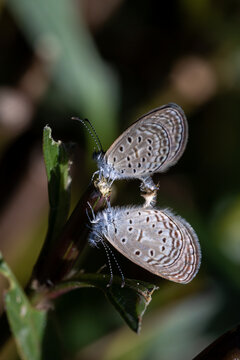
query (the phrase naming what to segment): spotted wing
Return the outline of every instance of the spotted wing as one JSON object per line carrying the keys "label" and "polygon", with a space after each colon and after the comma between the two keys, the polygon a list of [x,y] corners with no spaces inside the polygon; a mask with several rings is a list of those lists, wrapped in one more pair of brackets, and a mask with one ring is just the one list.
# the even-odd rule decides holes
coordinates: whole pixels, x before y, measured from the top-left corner
{"label": "spotted wing", "polygon": [[118,211],[118,216],[115,216],[113,223],[108,229],[107,239],[116,249],[133,262],[147,270],[157,275],[172,281],[180,283],[187,283],[191,281],[197,273],[201,262],[201,254],[199,242],[196,234],[189,224],[181,218],[172,214],[167,210],[162,210],[138,208],[124,209]]}
{"label": "spotted wing", "polygon": [[118,173],[120,177],[139,177],[147,175],[151,173],[164,171],[170,166],[176,163],[182,154],[185,148],[187,139],[187,122],[183,110],[177,105],[173,104],[169,104],[151,111],[140,118],[125,131],[111,146],[105,155],[106,162]]}

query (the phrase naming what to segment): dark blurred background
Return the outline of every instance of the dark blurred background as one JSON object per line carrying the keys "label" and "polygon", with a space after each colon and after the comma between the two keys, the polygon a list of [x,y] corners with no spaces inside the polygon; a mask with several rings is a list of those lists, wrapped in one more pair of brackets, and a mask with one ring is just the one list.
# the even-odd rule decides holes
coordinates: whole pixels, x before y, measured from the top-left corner
{"label": "dark blurred background", "polygon": [[[176,102],[185,110],[189,124],[189,140],[185,153],[178,163],[166,173],[157,175],[154,180],[160,182],[158,207],[169,207],[190,222],[198,234],[202,249],[202,266],[196,278],[187,286],[153,278],[119,255],[118,257],[126,277],[157,281],[159,287],[144,317],[140,337],[131,332],[114,309],[96,289],[78,290],[61,297],[56,304],[56,311],[51,313],[45,346],[46,358],[91,359],[162,359],[191,359],[216,338],[240,322],[239,304],[240,300],[240,189],[239,185],[240,159],[240,3],[236,0],[184,0],[180,1],[68,0],[11,0],[0,3],[0,249],[22,285],[26,285],[43,243],[47,225],[48,208],[47,185],[41,146],[43,128],[46,123],[52,127],[54,139],[78,143],[72,153],[72,200],[73,206],[85,190],[96,167],[91,159],[94,145],[82,125],[71,122],[71,115],[91,119],[106,150],[123,130],[145,112],[169,102]],[[114,205],[139,204],[143,202],[139,195],[139,181],[115,182]],[[88,248],[82,260],[84,270],[95,272],[106,261],[104,252]],[[17,359],[14,343],[10,339],[0,351],[0,357],[4,359]],[[7,285],[1,278],[0,291]]]}

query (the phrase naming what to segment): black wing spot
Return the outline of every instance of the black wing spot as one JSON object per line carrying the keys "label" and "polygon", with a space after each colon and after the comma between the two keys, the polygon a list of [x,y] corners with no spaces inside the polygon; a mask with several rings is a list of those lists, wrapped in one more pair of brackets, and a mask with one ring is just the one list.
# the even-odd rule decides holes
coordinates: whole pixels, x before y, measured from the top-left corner
{"label": "black wing spot", "polygon": [[133,172],[136,173],[136,169],[133,169]]}
{"label": "black wing spot", "polygon": [[138,163],[138,168],[142,167],[141,166],[141,163]]}
{"label": "black wing spot", "polygon": [[128,167],[131,168],[131,163],[130,164],[129,162]]}
{"label": "black wing spot", "polygon": [[114,163],[116,161],[116,157],[114,157],[113,160]]}
{"label": "black wing spot", "polygon": [[126,238],[122,238],[121,241],[122,243],[126,243]]}
{"label": "black wing spot", "polygon": [[136,250],[135,253],[135,255],[139,256],[141,253],[139,250]]}
{"label": "black wing spot", "polygon": [[119,149],[120,152],[123,152],[124,149],[123,146],[120,146]]}
{"label": "black wing spot", "polygon": [[132,137],[128,137],[127,139],[130,144],[132,141]]}
{"label": "black wing spot", "polygon": [[138,143],[140,143],[142,141],[142,137],[140,135],[138,138]]}
{"label": "black wing spot", "polygon": [[151,144],[152,144],[152,140],[151,139],[147,139],[148,143]]}

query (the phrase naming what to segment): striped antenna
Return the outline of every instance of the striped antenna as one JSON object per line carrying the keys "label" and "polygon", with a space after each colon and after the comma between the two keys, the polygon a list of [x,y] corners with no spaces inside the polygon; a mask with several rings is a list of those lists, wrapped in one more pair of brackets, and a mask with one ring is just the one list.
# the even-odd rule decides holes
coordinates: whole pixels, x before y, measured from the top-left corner
{"label": "striped antenna", "polygon": [[[84,120],[77,117],[73,117],[70,119],[75,120],[81,122],[85,127],[93,139],[97,147],[99,152],[103,152],[102,146],[99,138],[96,132],[96,131],[91,123],[88,119],[84,119]],[[88,127],[87,125],[88,123]]]}

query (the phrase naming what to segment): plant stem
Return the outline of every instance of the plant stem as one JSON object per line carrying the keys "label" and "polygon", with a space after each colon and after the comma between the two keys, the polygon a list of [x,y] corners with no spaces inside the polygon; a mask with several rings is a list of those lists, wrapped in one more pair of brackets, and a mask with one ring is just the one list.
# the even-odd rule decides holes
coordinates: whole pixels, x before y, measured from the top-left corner
{"label": "plant stem", "polygon": [[87,241],[89,230],[87,226],[89,222],[87,215],[90,209],[89,204],[96,212],[107,204],[105,199],[92,183],[79,201],[65,225],[58,239],[55,243],[55,247],[47,254],[43,249],[38,261],[35,265],[33,279],[37,280],[41,284],[48,282],[56,283],[64,279],[72,270],[77,260]]}

